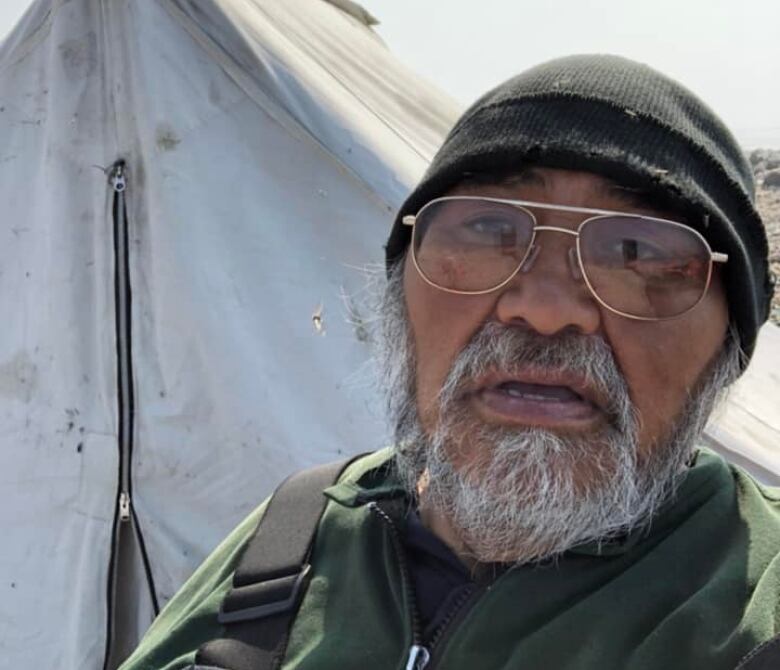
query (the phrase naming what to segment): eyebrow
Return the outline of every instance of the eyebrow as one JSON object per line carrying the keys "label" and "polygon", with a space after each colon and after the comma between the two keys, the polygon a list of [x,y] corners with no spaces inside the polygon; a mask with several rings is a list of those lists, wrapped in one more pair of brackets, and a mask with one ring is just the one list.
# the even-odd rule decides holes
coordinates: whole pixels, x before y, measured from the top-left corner
{"label": "eyebrow", "polygon": [[466,186],[483,186],[487,185],[496,186],[510,186],[519,184],[545,186],[546,182],[542,174],[530,167],[522,167],[505,174],[484,172],[477,172],[473,173],[469,172],[463,174],[460,184]]}
{"label": "eyebrow", "polygon": [[661,204],[646,191],[640,188],[629,187],[614,183],[605,183],[601,189],[604,195],[618,199],[627,205],[657,210],[662,208]]}
{"label": "eyebrow", "polygon": [[[525,166],[515,170],[504,176],[487,173],[466,173],[461,184],[469,186],[491,185],[502,186],[510,186],[520,184],[538,186],[543,188],[547,186],[547,181],[542,173],[532,166]],[[649,192],[641,188],[627,186],[611,181],[605,181],[598,187],[598,194],[619,199],[624,205],[657,211],[662,211],[666,209],[661,202]]]}
{"label": "eyebrow", "polygon": [[520,184],[541,186],[545,187],[547,182],[542,174],[532,167],[527,167],[508,177],[504,183],[509,184]]}
{"label": "eyebrow", "polygon": [[[646,209],[657,210],[662,209],[661,204],[647,191],[640,188],[627,186],[606,180],[600,186],[598,190],[601,195],[618,199],[626,205]],[[547,183],[544,175],[531,166],[505,179],[505,184],[521,184],[545,187]]]}

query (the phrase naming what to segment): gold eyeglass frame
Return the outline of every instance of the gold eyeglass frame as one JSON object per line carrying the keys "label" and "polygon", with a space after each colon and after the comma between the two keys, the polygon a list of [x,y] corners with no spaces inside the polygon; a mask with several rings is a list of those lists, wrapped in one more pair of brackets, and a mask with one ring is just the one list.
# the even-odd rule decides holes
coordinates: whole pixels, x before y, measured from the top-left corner
{"label": "gold eyeglass frame", "polygon": [[[627,318],[642,321],[666,321],[682,317],[697,307],[705,297],[710,286],[713,270],[713,263],[727,263],[728,254],[714,252],[703,235],[689,226],[672,220],[626,212],[559,205],[529,201],[476,196],[444,196],[427,202],[415,215],[404,215],[401,224],[412,227],[411,247],[413,264],[420,277],[428,284],[435,288],[451,294],[464,295],[484,295],[495,291],[505,286],[517,276],[534,248],[538,231],[548,231],[566,234],[576,238],[576,253],[581,277],[591,294],[600,305],[611,312]],[[593,287],[584,266],[580,245],[581,230],[590,222],[615,216],[630,217],[635,219],[658,221],[685,229],[700,240],[709,253],[710,261],[705,285],[701,295],[694,305],[679,314],[666,317],[645,317],[630,314],[612,307],[602,300]],[[457,200],[490,202],[514,206],[528,215],[533,223],[532,235],[526,252],[514,271],[504,280],[491,288],[475,291],[466,291],[444,287],[427,277],[418,264],[415,247],[417,226],[415,225],[420,214],[432,204]],[[590,215],[581,222],[575,230],[553,226],[539,226],[536,217],[527,207],[546,210],[585,214]]]}

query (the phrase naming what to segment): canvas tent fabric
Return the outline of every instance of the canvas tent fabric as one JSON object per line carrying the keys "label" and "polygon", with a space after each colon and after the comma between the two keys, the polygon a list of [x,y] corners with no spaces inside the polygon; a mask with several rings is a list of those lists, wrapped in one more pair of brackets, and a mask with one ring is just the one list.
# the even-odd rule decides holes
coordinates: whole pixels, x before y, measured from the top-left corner
{"label": "canvas tent fabric", "polygon": [[769,322],[760,330],[756,348],[750,365],[741,379],[730,389],[727,399],[708,426],[705,435],[708,445],[720,452],[729,460],[750,472],[761,482],[774,486],[780,486],[780,328]]}
{"label": "canvas tent fabric", "polygon": [[104,667],[109,631],[126,646],[221,538],[290,471],[382,445],[383,424],[363,369],[367,354],[362,325],[349,323],[347,302],[359,301],[366,263],[378,264],[392,215],[458,113],[455,103],[400,65],[358,15],[356,4],[305,0],[37,0],[0,48],[0,188],[4,215],[0,227],[0,300],[6,319],[0,343],[0,576],[0,667],[96,670]]}

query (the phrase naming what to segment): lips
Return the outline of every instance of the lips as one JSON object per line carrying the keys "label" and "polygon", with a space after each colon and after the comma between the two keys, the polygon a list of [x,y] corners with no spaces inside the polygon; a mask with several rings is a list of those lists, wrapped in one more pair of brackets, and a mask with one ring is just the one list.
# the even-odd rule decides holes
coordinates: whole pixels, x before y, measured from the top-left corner
{"label": "lips", "polygon": [[486,421],[516,425],[566,429],[590,427],[605,417],[605,401],[601,394],[587,384],[584,379],[570,374],[561,374],[538,370],[530,370],[512,374],[493,373],[478,380],[466,394],[466,398],[475,405],[477,410]]}

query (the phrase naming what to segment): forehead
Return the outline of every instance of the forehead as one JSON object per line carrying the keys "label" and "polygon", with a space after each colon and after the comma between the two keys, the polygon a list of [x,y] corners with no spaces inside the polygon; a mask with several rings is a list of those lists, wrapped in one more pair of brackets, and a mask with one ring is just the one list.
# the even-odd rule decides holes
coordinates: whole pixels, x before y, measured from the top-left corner
{"label": "forehead", "polygon": [[620,210],[678,219],[683,218],[658,196],[640,188],[624,185],[598,174],[589,172],[539,167],[531,167],[501,175],[481,174],[469,174],[446,195],[482,195],[496,197],[536,200],[544,203]]}

